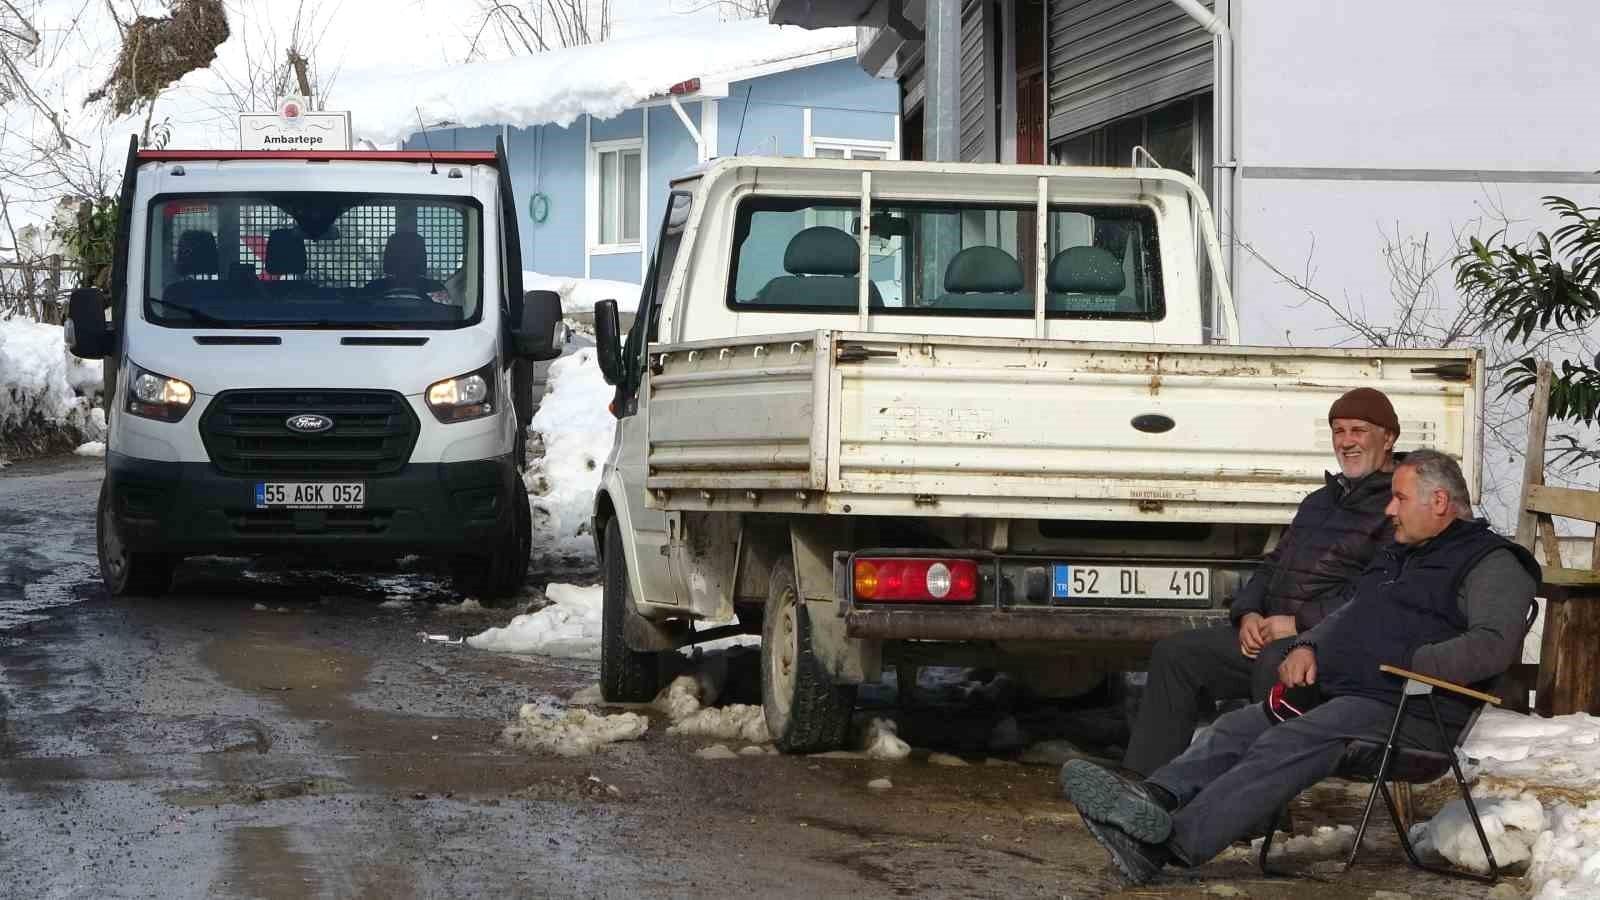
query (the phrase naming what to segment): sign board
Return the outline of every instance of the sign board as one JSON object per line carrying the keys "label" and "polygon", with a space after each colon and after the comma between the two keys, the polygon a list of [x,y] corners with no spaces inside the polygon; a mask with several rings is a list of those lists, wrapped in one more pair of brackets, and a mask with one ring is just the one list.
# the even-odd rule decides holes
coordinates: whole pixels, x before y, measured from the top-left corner
{"label": "sign board", "polygon": [[314,111],[306,98],[290,97],[280,101],[276,113],[244,113],[239,116],[240,148],[245,150],[351,150],[350,117],[348,112]]}

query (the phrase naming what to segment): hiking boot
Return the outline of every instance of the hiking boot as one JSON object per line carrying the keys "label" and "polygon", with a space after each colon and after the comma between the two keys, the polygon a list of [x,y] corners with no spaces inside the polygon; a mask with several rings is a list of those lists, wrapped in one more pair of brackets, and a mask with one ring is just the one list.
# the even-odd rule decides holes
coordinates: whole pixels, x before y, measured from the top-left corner
{"label": "hiking boot", "polygon": [[1064,794],[1085,819],[1113,825],[1138,841],[1151,845],[1164,844],[1171,832],[1171,818],[1166,805],[1144,786],[1125,779],[1104,768],[1084,760],[1070,760],[1062,768],[1061,776]]}
{"label": "hiking boot", "polygon": [[1114,825],[1097,821],[1084,814],[1082,818],[1088,831],[1108,853],[1113,863],[1131,886],[1144,885],[1157,878],[1167,862],[1171,860],[1171,854],[1164,845],[1141,842]]}

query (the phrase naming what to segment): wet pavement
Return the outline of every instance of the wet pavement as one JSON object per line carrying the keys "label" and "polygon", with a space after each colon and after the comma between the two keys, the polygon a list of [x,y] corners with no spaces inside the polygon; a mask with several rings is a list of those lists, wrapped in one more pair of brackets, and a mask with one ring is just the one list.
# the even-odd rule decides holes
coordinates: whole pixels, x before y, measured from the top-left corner
{"label": "wet pavement", "polygon": [[[0,896],[30,897],[913,896],[1106,896],[1123,891],[1101,852],[1057,793],[1055,770],[978,750],[994,723],[992,710],[926,709],[902,731],[919,750],[902,762],[772,756],[711,760],[693,755],[706,741],[668,735],[657,720],[642,741],[611,745],[590,758],[539,756],[501,744],[497,737],[524,702],[560,701],[596,682],[594,663],[502,655],[419,641],[417,631],[460,636],[507,622],[516,609],[458,612],[447,581],[416,560],[375,571],[327,570],[310,560],[199,560],[182,566],[173,593],[160,599],[110,600],[98,584],[92,522],[100,461],[69,458],[19,463],[0,473]],[[1485,896],[1488,890],[1407,870],[1385,821],[1377,844],[1350,875],[1313,850],[1284,863],[1306,878],[1264,879],[1241,849],[1194,873],[1179,873],[1125,896],[1372,897]],[[1357,820],[1360,812],[1351,790],[1332,785],[1296,803],[1298,829]],[[931,764],[927,748],[965,754],[965,768]],[[552,574],[534,572],[528,590],[536,598]],[[879,776],[893,780],[887,792],[866,788]],[[379,606],[397,596],[414,601],[403,609]]]}

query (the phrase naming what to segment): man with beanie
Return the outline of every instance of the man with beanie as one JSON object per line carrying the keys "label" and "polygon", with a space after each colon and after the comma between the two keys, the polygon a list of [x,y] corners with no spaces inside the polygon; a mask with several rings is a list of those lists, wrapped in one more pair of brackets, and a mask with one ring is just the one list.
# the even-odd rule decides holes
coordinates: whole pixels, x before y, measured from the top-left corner
{"label": "man with beanie", "polygon": [[[1081,759],[1062,767],[1063,790],[1128,880],[1141,884],[1156,876],[1167,863],[1193,867],[1207,862],[1232,842],[1252,834],[1300,792],[1335,772],[1350,740],[1385,742],[1392,727],[1403,681],[1378,670],[1386,663],[1482,691],[1493,691],[1500,676],[1518,659],[1540,570],[1530,553],[1471,517],[1467,484],[1456,461],[1434,450],[1418,450],[1397,463],[1387,512],[1395,533],[1355,582],[1350,601],[1297,639],[1279,669],[1279,680],[1288,688],[1316,687],[1321,702],[1279,722],[1260,703],[1228,713],[1178,758],[1136,784]],[[1478,703],[1450,691],[1434,694],[1445,731],[1444,745],[1426,708],[1402,721],[1398,739],[1409,745],[1449,754]]]}
{"label": "man with beanie", "polygon": [[1195,630],[1165,638],[1154,646],[1146,686],[1123,766],[1145,776],[1169,762],[1189,745],[1204,702],[1263,698],[1276,679],[1276,667],[1296,635],[1318,624],[1344,601],[1349,584],[1389,537],[1384,508],[1389,500],[1394,444],[1400,433],[1398,417],[1386,394],[1371,388],[1359,388],[1342,395],[1329,409],[1328,421],[1339,474],[1325,474],[1325,484],[1303,500],[1288,531],[1230,603],[1230,624]]}

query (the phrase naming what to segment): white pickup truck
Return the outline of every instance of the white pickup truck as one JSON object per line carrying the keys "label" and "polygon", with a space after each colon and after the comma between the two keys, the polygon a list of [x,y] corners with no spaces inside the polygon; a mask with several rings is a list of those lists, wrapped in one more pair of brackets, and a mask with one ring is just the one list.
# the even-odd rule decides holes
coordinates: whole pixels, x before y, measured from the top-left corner
{"label": "white pickup truck", "polygon": [[1013,671],[1038,686],[1080,690],[1108,672],[1138,667],[1154,641],[1180,630],[1226,620],[1226,602],[1322,478],[1330,453],[1325,410],[1351,386],[1376,386],[1392,397],[1403,424],[1402,448],[1433,446],[1459,458],[1477,485],[1484,362],[1479,351],[1262,348],[1206,340],[1207,263],[1228,343],[1239,333],[1205,196],[1188,176],[1165,170],[729,158],[676,181],[639,313],[624,341],[608,302],[596,312],[600,364],[616,390],[617,439],[594,504],[594,530],[605,568],[604,694],[614,700],[647,698],[658,688],[657,652],[740,631],[762,634],[764,715],[783,751],[827,750],[845,740],[857,685],[878,680],[884,665],[981,664]]}

